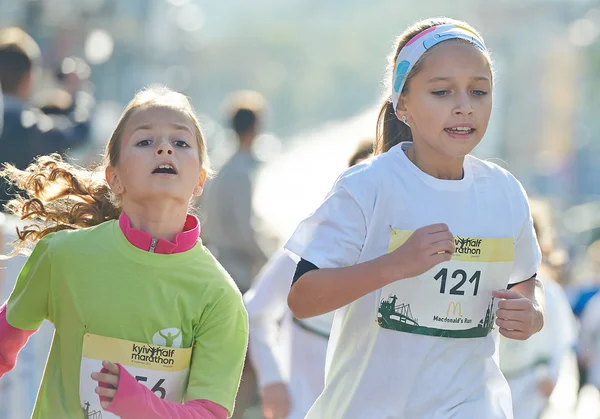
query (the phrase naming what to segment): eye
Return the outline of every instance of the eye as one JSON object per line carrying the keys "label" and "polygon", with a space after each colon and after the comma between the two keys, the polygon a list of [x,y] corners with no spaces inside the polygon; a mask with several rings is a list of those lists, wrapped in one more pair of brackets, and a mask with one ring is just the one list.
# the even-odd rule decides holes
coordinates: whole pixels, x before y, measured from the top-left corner
{"label": "eye", "polygon": [[431,93],[436,96],[445,96],[449,94],[451,92],[448,90],[438,90],[431,92]]}
{"label": "eye", "polygon": [[488,92],[483,90],[472,90],[471,93],[476,96],[483,96],[488,94]]}
{"label": "eye", "polygon": [[151,140],[149,139],[144,139],[140,141],[135,145],[142,147],[147,146],[151,144]]}
{"label": "eye", "polygon": [[190,147],[190,146],[186,141],[182,140],[175,140],[174,144],[176,145],[174,146],[185,148]]}

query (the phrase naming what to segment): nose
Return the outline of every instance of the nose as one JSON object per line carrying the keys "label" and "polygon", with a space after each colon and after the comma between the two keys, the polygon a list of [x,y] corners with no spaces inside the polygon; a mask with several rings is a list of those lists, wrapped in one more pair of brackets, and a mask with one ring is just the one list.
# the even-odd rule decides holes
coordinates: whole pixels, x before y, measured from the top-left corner
{"label": "nose", "polygon": [[456,115],[473,115],[473,109],[471,104],[471,100],[470,96],[468,92],[463,92],[457,95],[457,101],[454,108],[453,113]]}
{"label": "nose", "polygon": [[160,156],[161,155],[171,155],[175,152],[174,151],[172,144],[165,137],[158,142],[156,149],[156,154]]}

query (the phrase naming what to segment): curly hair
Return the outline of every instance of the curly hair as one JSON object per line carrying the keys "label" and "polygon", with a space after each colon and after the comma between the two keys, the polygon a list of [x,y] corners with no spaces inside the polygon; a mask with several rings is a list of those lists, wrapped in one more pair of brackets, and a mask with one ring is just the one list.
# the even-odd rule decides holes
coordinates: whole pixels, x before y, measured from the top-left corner
{"label": "curly hair", "polygon": [[14,165],[6,164],[0,172],[0,176],[23,192],[5,205],[5,210],[23,220],[33,220],[32,224],[17,230],[17,238],[12,254],[27,253],[34,244],[43,237],[57,231],[90,227],[118,218],[121,212],[121,205],[119,197],[113,194],[104,177],[105,168],[109,166],[115,167],[119,163],[121,138],[127,123],[136,110],[152,107],[164,107],[177,110],[188,116],[192,122],[199,148],[200,161],[203,168],[209,172],[209,163],[206,144],[197,118],[187,97],[167,88],[150,88],[138,92],[125,109],[106,146],[103,165],[93,170],[80,167],[64,161],[60,155],[54,154],[37,157],[25,170],[19,170]]}

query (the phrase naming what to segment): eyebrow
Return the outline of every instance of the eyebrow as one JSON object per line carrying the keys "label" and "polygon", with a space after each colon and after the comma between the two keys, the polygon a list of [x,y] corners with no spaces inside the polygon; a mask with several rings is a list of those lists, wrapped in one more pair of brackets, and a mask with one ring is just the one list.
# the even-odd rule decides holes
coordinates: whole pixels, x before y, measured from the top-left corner
{"label": "eyebrow", "polygon": [[[185,130],[193,134],[193,133],[187,125],[178,123],[171,123],[170,125],[177,130]],[[152,129],[153,126],[151,124],[147,124],[145,125],[141,125],[135,128],[134,132],[140,130],[148,130]]]}
{"label": "eyebrow", "polygon": [[[431,83],[439,81],[449,81],[455,79],[452,77],[435,77],[431,79],[427,82]],[[490,78],[485,76],[474,76],[476,77],[471,77],[472,80],[477,81],[490,81]]]}

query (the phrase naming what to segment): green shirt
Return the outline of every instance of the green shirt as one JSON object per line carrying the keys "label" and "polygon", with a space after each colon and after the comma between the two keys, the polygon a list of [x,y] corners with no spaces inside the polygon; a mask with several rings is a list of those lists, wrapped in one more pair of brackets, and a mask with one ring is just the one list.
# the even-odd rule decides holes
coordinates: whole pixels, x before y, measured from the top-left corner
{"label": "green shirt", "polygon": [[179,329],[178,342],[182,348],[193,347],[189,380],[184,400],[207,399],[232,411],[245,357],[248,335],[247,314],[239,291],[228,274],[200,242],[189,251],[173,254],[155,254],[138,249],[128,242],[116,221],[109,221],[93,228],[53,233],[39,241],[20,274],[7,306],[7,321],[14,327],[26,330],[37,329],[46,318],[57,328],[32,418],[83,418],[79,395],[80,368],[84,334],[91,334],[150,344],[155,343],[159,332],[169,329]]}

